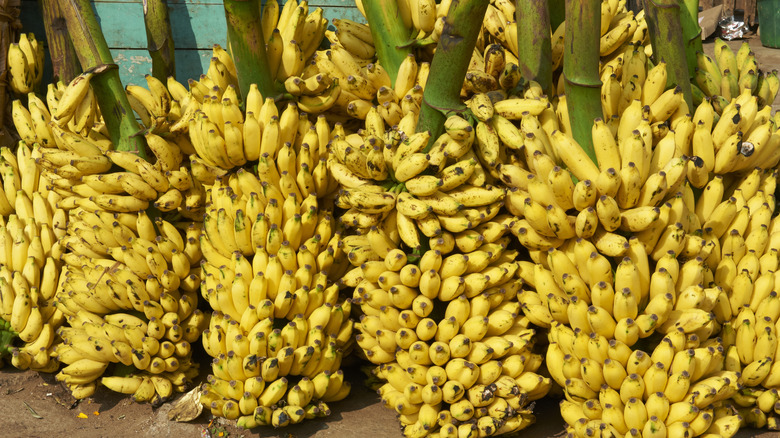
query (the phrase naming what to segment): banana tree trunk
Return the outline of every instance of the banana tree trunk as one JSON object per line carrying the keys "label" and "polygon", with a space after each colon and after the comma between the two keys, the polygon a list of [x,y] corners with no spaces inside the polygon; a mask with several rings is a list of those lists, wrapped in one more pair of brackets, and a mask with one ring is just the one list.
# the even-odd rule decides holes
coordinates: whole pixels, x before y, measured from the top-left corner
{"label": "banana tree trunk", "polygon": [[82,71],[77,54],[69,36],[66,23],[59,6],[58,2],[52,1],[39,0],[39,4],[41,8],[42,12],[47,42],[52,63],[54,80],[61,79],[64,83],[68,83]]}
{"label": "banana tree trunk", "polygon": [[147,42],[147,46],[152,62],[152,75],[164,83],[169,75],[175,77],[175,67],[174,44],[168,11],[167,0],[144,0],[143,4],[144,10],[144,21],[146,30]]}
{"label": "banana tree trunk", "polygon": [[272,97],[276,93],[273,78],[268,61],[260,16],[260,0],[225,0],[224,5],[227,28],[227,42],[236,67],[238,83],[243,101],[246,101],[246,97],[252,83],[257,84],[258,89],[263,97]]}
{"label": "banana tree trunk", "polygon": [[406,27],[398,11],[397,2],[393,1],[371,0],[363,0],[366,17],[369,24],[373,40],[375,44],[376,54],[380,64],[389,74],[391,83],[395,84],[397,73],[402,62],[411,51],[407,44],[410,37],[411,30]]}
{"label": "banana tree trunk", "polygon": [[430,81],[425,89],[417,127],[418,132],[429,131],[433,142],[443,131],[443,125],[449,111],[460,111],[465,107],[460,98],[460,92],[485,14],[490,0],[453,0],[434,56],[431,62],[429,77],[436,78],[446,78],[446,80]]}
{"label": "banana tree trunk", "polygon": [[552,95],[552,73],[550,13],[547,0],[516,0],[516,14],[517,40],[524,42],[518,45],[518,56],[520,72],[525,79],[538,82],[548,95]]}
{"label": "banana tree trunk", "polygon": [[550,21],[551,29],[556,29],[560,24],[564,22],[565,18],[565,0],[548,0],[548,6]]}
{"label": "banana tree trunk", "polygon": [[693,109],[692,93],[689,70],[689,64],[687,59],[681,22],[680,3],[676,0],[646,0],[645,4],[647,24],[653,50],[653,61],[656,65],[661,62],[665,62],[667,67],[668,82],[681,87],[685,100],[689,107]]}
{"label": "banana tree trunk", "polygon": [[59,0],[59,5],[66,22],[68,31],[78,56],[81,65],[84,70],[94,70],[97,74],[90,80],[112,142],[116,150],[133,152],[146,159],[146,147],[143,135],[137,135],[141,130],[129,103],[120,79],[118,68],[115,64],[89,0]]}
{"label": "banana tree trunk", "polygon": [[592,139],[592,126],[595,119],[603,117],[600,97],[601,83],[599,74],[600,12],[600,0],[566,0],[565,41],[563,71],[567,104],[573,137],[595,163],[596,159]]}
{"label": "banana tree trunk", "polygon": [[703,48],[701,36],[701,29],[698,23],[698,14],[699,0],[683,0],[683,6],[680,10],[680,17],[682,29],[683,39],[685,46],[685,50],[689,77],[693,77],[695,72],[695,67],[697,66],[696,53],[703,52]]}

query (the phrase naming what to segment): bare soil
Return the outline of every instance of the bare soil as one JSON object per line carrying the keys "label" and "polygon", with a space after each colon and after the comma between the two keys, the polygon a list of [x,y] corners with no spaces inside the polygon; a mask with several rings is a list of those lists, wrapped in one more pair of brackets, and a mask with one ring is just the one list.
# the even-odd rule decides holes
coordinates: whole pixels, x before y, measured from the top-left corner
{"label": "bare soil", "polygon": [[[94,397],[77,402],[52,374],[41,374],[30,371],[21,372],[7,365],[0,373],[0,436],[33,438],[73,436],[81,438],[102,437],[120,438],[125,437],[259,437],[278,438],[329,437],[350,438],[354,437],[397,438],[402,437],[394,413],[382,406],[377,395],[363,386],[363,376],[357,368],[348,368],[348,376],[353,385],[352,394],[344,401],[331,404],[332,414],[327,418],[309,421],[279,430],[267,427],[247,431],[236,427],[222,419],[213,419],[206,411],[194,422],[178,423],[168,420],[167,414],[173,404],[169,402],[155,409],[148,404],[135,404],[126,396],[99,388]],[[552,437],[564,435],[563,422],[559,414],[556,400],[547,399],[536,402],[537,423],[519,434],[525,437]],[[759,64],[764,70],[780,69],[780,50],[762,47],[757,37],[753,35],[748,40],[758,59]],[[779,433],[753,430],[741,430],[737,437],[777,437]],[[713,44],[705,42],[705,52],[712,54]],[[731,41],[730,45],[735,51],[742,41]],[[780,110],[780,97],[773,104],[773,110]],[[203,376],[209,372],[204,365]]]}

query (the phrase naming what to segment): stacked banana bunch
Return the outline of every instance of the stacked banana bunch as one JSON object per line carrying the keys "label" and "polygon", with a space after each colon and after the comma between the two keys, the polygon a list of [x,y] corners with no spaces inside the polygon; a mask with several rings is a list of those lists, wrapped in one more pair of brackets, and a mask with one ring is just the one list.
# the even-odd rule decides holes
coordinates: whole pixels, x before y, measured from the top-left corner
{"label": "stacked banana bunch", "polygon": [[[498,135],[508,147],[513,137],[523,139],[525,160],[504,163],[497,169],[512,189],[506,198],[506,208],[519,218],[511,228],[534,262],[521,262],[520,276],[528,287],[517,297],[533,325],[550,328],[547,361],[565,366],[547,368],[566,396],[561,409],[574,436],[590,436],[606,428],[616,434],[639,433],[655,436],[733,435],[748,412],[740,416],[729,398],[750,410],[761,389],[739,391],[747,381],[754,388],[768,377],[775,351],[774,320],[764,322],[773,329],[754,330],[759,318],[746,306],[769,306],[773,278],[758,281],[762,260],[771,269],[773,259],[772,220],[780,137],[768,108],[759,109],[758,98],[745,88],[722,108],[720,118],[709,98],[691,110],[684,103],[679,89],[666,90],[665,64],[648,69],[644,51],[629,46],[619,73],[607,75],[602,91],[602,106],[609,121],[597,120],[592,130],[597,161],[595,165],[565,133],[568,113],[558,100],[558,126],[528,112],[520,119],[519,136]],[[755,349],[756,338],[765,331],[761,352]],[[737,342],[734,335],[738,326],[744,339]],[[631,77],[626,87],[621,80]]]}
{"label": "stacked banana bunch", "polygon": [[[357,230],[375,253],[375,257],[385,257],[388,251],[404,245],[411,250],[421,249],[422,237],[432,238],[447,232],[458,238],[470,239],[476,230],[490,226],[490,221],[499,213],[506,191],[502,186],[493,185],[501,175],[497,171],[500,162],[507,153],[500,143],[499,136],[486,117],[478,122],[475,130],[466,119],[459,116],[451,116],[445,125],[446,131],[429,146],[430,136],[427,132],[414,133],[414,115],[406,114],[400,124],[385,133],[383,120],[373,107],[369,112],[362,134],[352,134],[334,139],[328,161],[331,173],[341,186],[336,205],[347,210],[340,218],[343,223]],[[493,107],[487,94],[478,94],[471,99],[473,108],[492,112]],[[515,104],[527,105],[526,98],[502,101],[503,108],[510,112],[520,110]]]}
{"label": "stacked banana bunch", "polygon": [[[88,211],[80,207],[70,210],[66,236],[62,240],[69,251],[62,255],[64,266],[55,304],[66,316],[69,326],[61,327],[58,332],[63,341],[55,349],[58,360],[67,365],[55,377],[68,385],[76,399],[93,395],[98,382],[112,390],[132,395],[134,401],[160,403],[176,392],[185,391],[189,382],[198,374],[197,365],[191,362],[192,343],[198,341],[209,320],[197,307],[200,277],[191,260],[200,261],[200,253],[198,245],[199,227],[192,222],[185,235],[173,224],[160,218],[155,223],[142,211],[134,213],[114,213],[104,210]],[[101,378],[110,366],[116,375]]]}
{"label": "stacked banana bunch", "polygon": [[[197,309],[200,271],[194,268],[201,260],[199,241],[200,226],[194,222],[174,223],[164,219],[167,212],[196,217],[203,210],[205,191],[182,162],[183,154],[177,144],[151,133],[145,138],[156,159],[153,164],[132,153],[113,151],[88,82],[94,73],[86,72],[64,87],[50,86],[46,104],[31,97],[28,110],[19,106],[14,120],[25,141],[35,142],[29,157],[56,200],[54,222],[60,248],[56,258],[62,262],[58,277],[50,281],[54,307],[69,324],[56,330],[61,342],[56,344],[52,356],[67,365],[56,377],[66,383],[76,398],[85,398],[93,394],[101,377],[107,370],[116,374],[102,382],[111,389],[131,394],[136,401],[160,402],[176,391],[183,391],[197,372],[197,366],[190,361],[191,347],[207,324],[207,316]],[[171,205],[168,197],[175,189],[184,191],[192,202]],[[153,221],[144,211],[153,205],[163,213]],[[108,172],[116,164],[122,171]]]}
{"label": "stacked banana bunch", "polygon": [[[19,369],[32,369],[44,372],[54,372],[60,364],[51,357],[55,342],[55,332],[65,320],[64,314],[55,307],[55,296],[60,270],[60,259],[63,249],[60,239],[65,233],[66,212],[56,206],[61,196],[47,188],[48,182],[38,170],[31,150],[24,142],[20,142],[15,153],[7,148],[0,149],[0,177],[3,181],[0,193],[0,238],[4,249],[0,253],[0,318],[11,336],[11,341],[0,356],[10,355],[12,365]],[[14,113],[24,109],[16,101],[14,105]]]}
{"label": "stacked banana bunch", "polygon": [[755,55],[751,50],[746,40],[735,54],[732,50],[723,40],[716,38],[714,50],[714,59],[703,53],[697,53],[697,68],[694,75],[695,85],[695,100],[701,100],[704,96],[709,97],[721,108],[746,89],[758,97],[759,107],[772,104],[780,86],[777,70],[762,73],[758,66]]}
{"label": "stacked banana bunch", "polygon": [[[396,2],[398,13],[406,29],[410,30],[410,36],[415,40],[417,45],[425,49],[433,49],[441,34],[445,23],[444,17],[446,17],[452,2],[451,0],[445,0],[438,2],[434,0],[403,0]],[[362,1],[359,0],[354,3],[365,18],[365,10]],[[427,54],[432,57],[432,50]]]}
{"label": "stacked banana bunch", "polygon": [[557,364],[547,368],[555,380],[564,387],[565,399],[560,402],[561,414],[572,436],[592,436],[596,433],[610,433],[614,436],[670,437],[675,436],[710,436],[731,437],[736,433],[743,419],[726,400],[737,392],[740,385],[740,378],[737,372],[723,370],[723,346],[718,338],[702,342],[695,334],[679,329],[666,335],[650,353],[629,346],[615,339],[608,340],[595,332],[589,335],[578,329],[574,330],[562,324],[556,324],[550,331],[550,342],[547,352],[547,362]]}
{"label": "stacked banana bunch", "polygon": [[[263,174],[257,177],[246,171],[240,170],[216,182],[208,191],[211,201],[205,219],[201,246],[204,256],[202,293],[214,310],[209,327],[202,336],[206,352],[213,357],[212,372],[200,401],[215,415],[238,420],[238,425],[247,428],[265,425],[280,427],[329,414],[327,402],[338,401],[347,396],[351,387],[339,366],[352,338],[351,301],[339,299],[339,288],[329,279],[341,276],[338,259],[344,259],[340,235],[330,211],[319,204],[311,186],[293,186],[294,191],[304,190],[305,195],[286,191],[292,187]],[[276,161],[280,168],[285,159],[281,154],[289,150],[282,149]],[[293,169],[301,169],[292,158]],[[280,170],[272,163],[273,173]]]}
{"label": "stacked banana bunch", "polygon": [[[491,83],[490,79],[485,77],[485,73],[496,72],[494,58],[498,53],[500,47],[504,49],[502,55],[507,69],[498,77],[500,87],[505,90],[512,89],[501,82],[519,76],[517,58],[519,45],[517,34],[515,2],[507,0],[494,0],[488,7],[483,24],[484,30],[476,46],[483,49],[483,58],[486,68],[484,73],[472,70],[479,53],[475,53],[465,83]],[[629,46],[642,47],[647,41],[647,24],[642,10],[636,14],[626,7],[626,2],[622,0],[604,0],[601,4],[601,22],[599,51],[602,58],[602,66],[620,64],[622,63],[623,54]],[[562,64],[563,60],[565,29],[565,21],[552,31],[551,39],[552,49],[551,55],[552,71],[557,71]],[[557,94],[563,94],[563,74],[556,75]],[[473,78],[469,80],[469,73]],[[481,77],[482,81],[476,79]]]}
{"label": "stacked banana bunch", "polygon": [[[326,169],[325,148],[331,138],[330,127],[321,115],[314,124],[293,102],[279,114],[272,99],[267,99],[256,115],[248,111],[245,120],[264,123],[262,137],[244,137],[245,146],[254,142],[257,152],[250,160],[256,164],[257,175],[242,168],[215,179],[207,191],[208,203],[200,242],[204,280],[200,291],[214,310],[209,327],[203,334],[203,343],[207,353],[215,358],[201,401],[215,415],[238,420],[238,425],[248,428],[264,425],[279,427],[330,414],[327,402],[337,401],[349,395],[350,386],[340,368],[342,357],[350,350],[352,337],[351,300],[339,299],[339,288],[332,280],[340,277],[349,266],[343,248],[341,233],[324,196],[337,187]],[[226,172],[233,166],[228,165],[220,169]]]}
{"label": "stacked banana bunch", "polygon": [[[262,13],[262,24],[271,75],[276,81],[283,84],[288,93],[294,96],[301,110],[311,114],[319,114],[328,110],[347,97],[341,93],[347,84],[347,78],[332,71],[323,70],[314,62],[314,58],[322,58],[326,55],[315,56],[315,52],[319,49],[328,27],[328,20],[324,18],[322,9],[318,7],[310,13],[307,1],[286,1],[282,7],[274,0],[265,3]],[[360,39],[344,36],[347,45],[358,50],[366,50],[366,42]],[[352,79],[349,84],[354,84],[357,79]]]}
{"label": "stacked banana bunch", "polygon": [[431,249],[423,254],[418,263],[412,263],[401,249],[392,249],[383,259],[366,261],[346,274],[342,280],[342,285],[354,288],[353,297],[362,310],[356,340],[366,358],[379,366],[372,372],[382,383],[378,390],[384,404],[398,413],[404,435],[409,437],[440,436],[487,436],[503,434],[522,429],[535,422],[530,402],[546,395],[551,386],[551,380],[536,373],[542,362],[542,356],[533,352],[535,330],[529,327],[530,319],[520,316],[520,305],[516,299],[522,284],[518,276],[517,251],[505,249],[510,239],[505,237],[511,217],[505,214],[490,222],[491,226],[480,235],[455,237],[447,231],[429,241]]}
{"label": "stacked banana bunch", "polygon": [[18,95],[25,95],[34,91],[38,88],[41,82],[44,68],[44,51],[43,44],[36,39],[33,33],[21,33],[19,36],[19,42],[10,44],[8,48],[7,58],[7,62],[9,77],[9,82],[12,90]]}

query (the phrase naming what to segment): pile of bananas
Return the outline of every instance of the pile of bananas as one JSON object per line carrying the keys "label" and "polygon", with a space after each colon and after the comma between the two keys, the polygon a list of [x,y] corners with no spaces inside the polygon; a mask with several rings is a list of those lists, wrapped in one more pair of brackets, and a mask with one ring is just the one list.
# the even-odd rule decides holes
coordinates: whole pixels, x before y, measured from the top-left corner
{"label": "pile of bananas", "polygon": [[38,41],[33,33],[21,33],[19,36],[19,42],[10,44],[8,48],[7,57],[7,62],[10,86],[14,93],[21,96],[37,90],[41,82],[44,68],[44,49],[43,44]]}
{"label": "pile of bananas", "polygon": [[[768,378],[775,349],[776,341],[770,295],[774,278],[757,279],[762,271],[773,267],[775,192],[780,135],[767,107],[761,108],[747,86],[718,112],[708,98],[690,112],[678,89],[666,90],[665,64],[648,69],[644,52],[632,48],[626,53],[620,76],[612,72],[603,84],[602,107],[612,122],[596,121],[592,130],[598,164],[593,164],[570,137],[528,117],[520,119],[520,133],[525,132],[525,163],[503,164],[498,170],[514,176],[501,179],[512,187],[506,198],[506,208],[519,218],[511,228],[534,262],[521,262],[520,277],[529,288],[518,296],[524,312],[534,325],[549,327],[547,362],[565,365],[547,369],[566,397],[560,407],[573,435],[585,437],[606,429],[616,434],[639,433],[652,436],[715,435],[732,436],[746,417],[753,426],[765,426],[772,418],[755,406],[762,389],[749,390]],[[557,113],[563,131],[568,114],[558,100]],[[747,305],[755,306],[764,322],[760,331],[754,329],[759,317]],[[765,332],[760,351],[755,348],[758,335]],[[631,74],[628,88],[620,83]],[[736,326],[744,339],[736,341]]]}
{"label": "pile of bananas", "polygon": [[55,307],[55,295],[60,274],[60,257],[64,249],[60,240],[65,235],[66,212],[56,206],[61,197],[56,192],[48,190],[49,182],[38,170],[31,150],[22,142],[13,154],[9,148],[0,148],[0,177],[2,181],[0,192],[0,238],[4,248],[0,253],[0,317],[7,325],[4,330],[9,341],[0,356],[10,355],[12,365],[20,369],[32,369],[44,372],[54,372],[60,364],[51,357],[55,342],[55,332],[65,321],[64,314]]}
{"label": "pile of bananas", "polygon": [[[23,140],[18,150],[27,152],[31,166],[30,175],[40,175],[54,200],[49,215],[36,209],[36,217],[49,218],[57,238],[45,239],[56,243],[58,265],[51,268],[56,276],[45,284],[51,288],[52,306],[69,325],[60,327],[51,356],[68,365],[57,374],[57,379],[65,382],[77,399],[92,395],[106,370],[117,375],[107,377],[103,384],[113,390],[131,394],[135,400],[159,403],[177,391],[183,391],[197,372],[197,365],[190,362],[191,343],[198,340],[208,317],[197,308],[200,271],[194,268],[200,261],[200,225],[192,221],[174,224],[165,218],[197,216],[202,211],[205,190],[192,176],[177,144],[151,133],[146,134],[147,142],[156,159],[153,164],[132,153],[114,151],[96,104],[89,82],[94,73],[88,71],[65,86],[49,86],[46,103],[30,94],[28,109],[14,104],[14,120]],[[172,203],[167,199],[176,190],[186,202]],[[152,219],[145,212],[153,204],[162,215]],[[16,215],[29,211],[17,198]],[[123,170],[109,172],[114,164]]]}
{"label": "pile of bananas", "polygon": [[751,51],[748,42],[744,41],[736,55],[732,50],[723,40],[716,38],[714,53],[714,59],[703,53],[697,53],[697,67],[694,78],[697,86],[695,98],[700,100],[705,96],[710,97],[721,107],[725,106],[731,99],[741,93],[741,90],[748,89],[758,97],[759,108],[771,104],[780,87],[780,80],[776,71],[762,73],[758,66],[755,53]]}
{"label": "pile of bananas", "polygon": [[345,275],[341,284],[354,288],[353,299],[360,304],[361,315],[356,340],[366,358],[378,366],[372,373],[382,383],[377,385],[383,404],[398,413],[404,435],[409,437],[470,435],[491,436],[523,429],[535,421],[530,402],[546,395],[551,385],[551,380],[536,373],[542,362],[542,356],[534,352],[535,330],[529,327],[530,319],[520,316],[520,305],[516,298],[523,282],[518,277],[517,251],[506,249],[508,226],[501,223],[512,219],[506,216],[489,223],[495,225],[480,238],[460,236],[456,238],[446,232],[430,241],[430,249],[423,254],[418,263],[411,263],[404,252],[399,249],[390,250],[384,259],[366,261]]}
{"label": "pile of bananas", "polygon": [[327,203],[320,203],[313,180],[301,176],[312,159],[310,153],[318,154],[317,135],[310,137],[295,150],[291,147],[298,130],[292,130],[292,140],[259,161],[257,176],[242,168],[216,180],[206,193],[209,199],[201,242],[204,278],[201,292],[214,310],[209,327],[202,333],[205,351],[215,359],[201,401],[215,415],[237,420],[238,426],[249,428],[264,425],[279,427],[330,414],[327,403],[340,400],[348,395],[351,388],[339,366],[352,341],[351,301],[339,298],[339,288],[331,280],[342,276],[345,266],[340,231]]}
{"label": "pile of bananas", "polygon": [[[402,243],[412,251],[419,251],[422,245],[421,236],[432,238],[447,232],[458,238],[469,239],[487,226],[500,210],[507,190],[502,186],[492,184],[499,182],[501,162],[509,159],[506,147],[502,147],[499,134],[488,121],[487,116],[478,122],[475,130],[465,118],[452,115],[445,124],[446,131],[429,146],[430,136],[427,132],[414,133],[414,115],[407,114],[399,125],[385,133],[383,121],[372,107],[362,135],[353,134],[333,140],[329,168],[342,187],[336,202],[338,206],[347,210],[340,218],[342,222],[364,234],[379,258]],[[543,99],[508,99],[499,103],[499,114],[518,114],[528,108],[545,108],[550,105]],[[479,110],[489,108],[492,116],[493,106],[487,94],[481,93],[470,98],[470,105]],[[513,128],[515,134],[519,135],[510,121],[498,114],[495,119]]]}

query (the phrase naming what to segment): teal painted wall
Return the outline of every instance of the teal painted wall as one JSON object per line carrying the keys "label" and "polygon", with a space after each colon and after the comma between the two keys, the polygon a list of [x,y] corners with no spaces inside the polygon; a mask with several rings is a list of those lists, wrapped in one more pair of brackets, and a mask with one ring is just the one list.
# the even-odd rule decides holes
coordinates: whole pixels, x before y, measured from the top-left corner
{"label": "teal painted wall", "polygon": [[[211,47],[216,43],[226,48],[226,29],[222,2],[213,0],[168,0],[169,12],[172,26],[175,48],[177,79],[184,83],[189,78],[197,78],[207,70],[211,54]],[[116,64],[120,66],[120,76],[124,84],[145,84],[143,75],[151,72],[151,59],[146,49],[146,37],[143,19],[142,0],[93,0],[93,6]],[[344,0],[310,0],[309,5],[310,10],[322,6],[326,19],[346,18],[362,22],[366,22],[354,5],[354,1]],[[40,41],[46,38],[38,0],[21,0],[21,19],[24,32],[33,32]],[[51,76],[51,69],[48,65],[45,71],[44,83],[48,83]]]}

